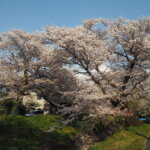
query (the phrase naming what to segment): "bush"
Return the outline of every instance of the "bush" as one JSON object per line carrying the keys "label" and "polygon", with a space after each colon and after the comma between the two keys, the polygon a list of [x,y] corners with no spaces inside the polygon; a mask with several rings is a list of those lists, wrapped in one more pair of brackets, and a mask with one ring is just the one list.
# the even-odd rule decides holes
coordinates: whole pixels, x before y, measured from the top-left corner
{"label": "bush", "polygon": [[0,114],[7,114],[6,109],[2,107],[0,107]]}
{"label": "bush", "polygon": [[25,105],[24,107],[22,104],[16,104],[12,107],[11,111],[11,115],[25,115],[26,111]]}
{"label": "bush", "polygon": [[1,101],[0,102],[0,114],[10,114],[11,113],[12,109],[14,106],[15,105],[15,101],[12,99],[5,99]]}
{"label": "bush", "polygon": [[23,104],[18,104],[16,101],[16,100],[9,98],[8,99],[4,99],[1,101],[0,102],[0,114],[2,115],[6,114],[5,115],[13,114],[11,115],[24,115],[26,113],[26,109],[25,106],[21,105]]}
{"label": "bush", "polygon": [[5,97],[9,95],[9,93],[8,92],[4,92],[0,94],[1,99],[3,97]]}

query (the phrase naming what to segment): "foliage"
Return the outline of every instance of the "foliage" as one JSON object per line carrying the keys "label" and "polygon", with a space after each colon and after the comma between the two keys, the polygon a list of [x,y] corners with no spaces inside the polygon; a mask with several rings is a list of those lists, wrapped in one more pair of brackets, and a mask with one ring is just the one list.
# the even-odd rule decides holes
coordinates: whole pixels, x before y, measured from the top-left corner
{"label": "foliage", "polygon": [[24,115],[26,113],[26,109],[25,106],[20,103],[19,104],[16,100],[9,97],[4,97],[6,98],[2,97],[4,98],[0,101],[0,114],[3,115],[1,114],[5,115],[3,114],[7,115],[11,115],[9,114],[14,115]]}
{"label": "foliage", "polygon": [[16,104],[16,103],[14,99],[7,98],[0,101],[0,109],[3,110],[0,114],[10,114],[13,108]]}
{"label": "foliage", "polygon": [[23,105],[19,103],[17,103],[12,107],[11,112],[10,114],[13,115],[25,115],[26,111],[26,107]]}
{"label": "foliage", "polygon": [[4,92],[0,94],[1,99],[2,98],[8,96],[10,94],[8,92]]}

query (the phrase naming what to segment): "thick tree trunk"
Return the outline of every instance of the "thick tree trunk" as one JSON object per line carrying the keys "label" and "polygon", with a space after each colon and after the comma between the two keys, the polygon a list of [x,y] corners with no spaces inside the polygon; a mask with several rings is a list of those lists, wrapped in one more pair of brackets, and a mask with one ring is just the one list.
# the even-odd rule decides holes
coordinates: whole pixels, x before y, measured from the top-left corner
{"label": "thick tree trunk", "polygon": [[122,89],[124,91],[126,88],[129,81],[130,80],[132,71],[135,65],[135,61],[134,61],[130,63],[129,66],[128,70],[129,74],[130,75],[127,75],[124,77]]}

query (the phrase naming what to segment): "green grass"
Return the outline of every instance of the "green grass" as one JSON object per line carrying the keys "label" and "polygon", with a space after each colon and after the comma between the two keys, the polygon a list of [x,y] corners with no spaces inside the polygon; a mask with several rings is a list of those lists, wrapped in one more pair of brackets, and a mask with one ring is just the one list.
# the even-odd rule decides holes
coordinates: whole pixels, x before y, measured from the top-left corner
{"label": "green grass", "polygon": [[[48,133],[49,132],[46,132],[49,128],[55,125],[60,125],[59,120],[62,119],[58,116],[53,115],[49,115],[43,116],[44,115],[40,115],[38,116],[29,117],[17,116],[0,116],[0,150],[71,150],[74,146],[75,148],[75,144],[73,140],[74,136],[79,133],[79,131],[71,126],[67,126],[63,128],[58,128],[52,132]],[[120,131],[114,134],[103,141],[95,143],[91,148],[90,150],[144,150],[146,139],[144,136],[147,136],[150,132],[150,125],[144,123],[139,126],[130,127]]]}
{"label": "green grass", "polygon": [[49,129],[49,127],[56,124],[55,122],[59,121],[60,117],[55,115],[36,115],[38,116],[27,117],[26,119],[30,121],[32,124],[33,125],[39,128],[44,131],[48,129]]}
{"label": "green grass", "polygon": [[150,132],[150,125],[146,124],[143,123],[142,125],[138,126],[130,127],[120,131],[116,133],[110,137],[109,137],[103,141],[102,142],[98,142],[93,145],[90,150],[144,150],[146,141],[147,139],[143,136],[148,136]]}
{"label": "green grass", "polygon": [[40,116],[41,115],[37,116],[30,117],[16,116],[0,116],[0,150],[70,150],[74,145],[74,143],[72,139],[74,135],[78,134],[80,132],[74,128],[70,126],[67,126],[63,128],[59,128],[49,133],[45,132],[49,127],[60,123],[56,123],[54,122],[59,121],[60,117],[52,115]]}

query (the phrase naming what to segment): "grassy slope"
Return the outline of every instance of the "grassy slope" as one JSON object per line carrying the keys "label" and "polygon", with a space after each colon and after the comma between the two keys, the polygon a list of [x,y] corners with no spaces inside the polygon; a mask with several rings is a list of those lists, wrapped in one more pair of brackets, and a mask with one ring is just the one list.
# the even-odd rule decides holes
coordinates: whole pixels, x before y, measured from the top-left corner
{"label": "grassy slope", "polygon": [[130,127],[126,129],[116,133],[110,137],[105,140],[101,142],[99,142],[93,145],[90,150],[144,150],[146,140],[148,140],[143,136],[148,136],[150,132],[150,125],[146,124],[144,124],[140,126]]}
{"label": "grassy slope", "polygon": [[[72,127],[68,126],[64,128],[60,129],[56,129],[54,132],[50,133],[45,132],[51,126],[60,124],[56,122],[60,120],[58,116],[53,116],[47,115],[49,116],[36,116],[25,118],[27,117],[19,116],[0,116],[0,150],[71,150],[71,149],[74,145],[72,139],[74,135],[79,133],[79,131],[78,131]],[[144,146],[146,139],[141,135],[147,136],[149,133],[150,129],[150,125],[146,124],[142,124],[144,125],[134,127],[130,127],[125,130],[116,133],[112,136],[101,142],[99,142],[95,144],[91,147],[91,150],[144,150]]]}
{"label": "grassy slope", "polygon": [[57,129],[53,132],[49,133],[45,132],[49,127],[59,123],[54,123],[54,122],[59,120],[59,118],[60,117],[47,115],[48,116],[36,116],[25,118],[27,117],[19,116],[0,116],[0,150],[47,150],[51,149],[53,150],[57,149],[62,150],[69,150],[73,147],[72,136],[78,133],[78,131],[72,127],[69,126],[61,129]]}

